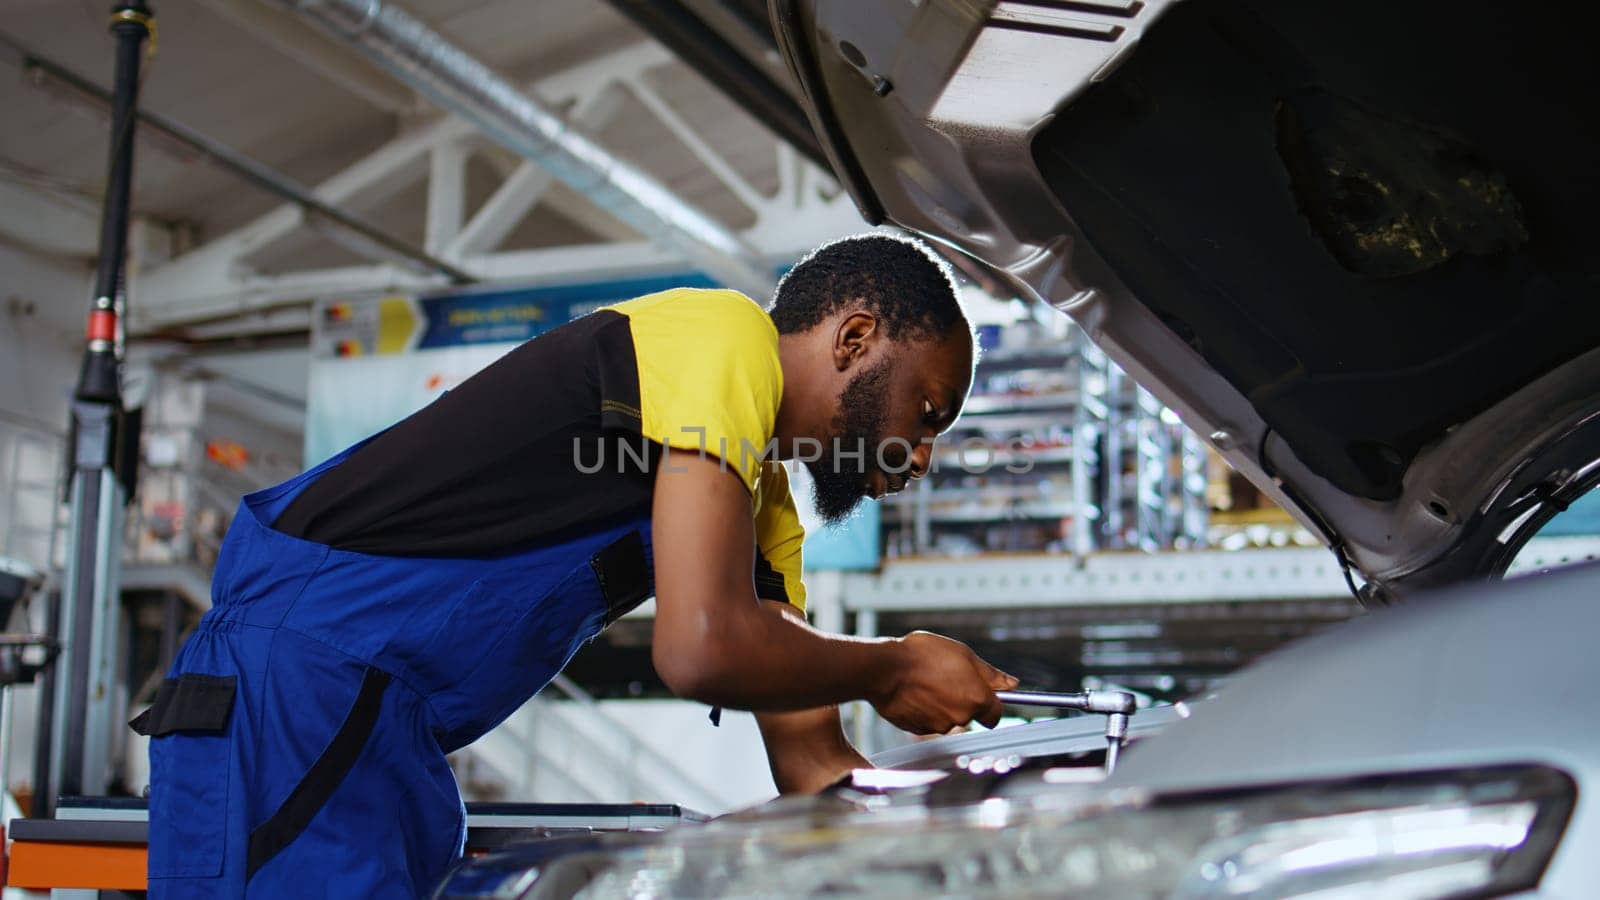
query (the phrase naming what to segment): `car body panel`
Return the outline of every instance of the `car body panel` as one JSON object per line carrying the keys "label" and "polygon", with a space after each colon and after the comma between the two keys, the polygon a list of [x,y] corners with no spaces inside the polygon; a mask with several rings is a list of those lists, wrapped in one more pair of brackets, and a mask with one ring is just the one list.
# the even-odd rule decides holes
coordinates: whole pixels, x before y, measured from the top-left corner
{"label": "car body panel", "polygon": [[1600,782],[1600,718],[1591,714],[1600,661],[1593,644],[1600,622],[1600,565],[1591,564],[1542,576],[1451,591],[1345,623],[1270,656],[1233,679],[1198,717],[1175,723],[1158,738],[1131,748],[1106,785],[1159,792],[1294,783],[1384,772],[1418,771],[1518,763],[1543,763],[1568,773],[1579,785],[1578,807],[1544,883],[1557,896],[1587,896],[1600,884],[1600,858],[1584,850],[1600,845],[1600,815],[1590,794]]}

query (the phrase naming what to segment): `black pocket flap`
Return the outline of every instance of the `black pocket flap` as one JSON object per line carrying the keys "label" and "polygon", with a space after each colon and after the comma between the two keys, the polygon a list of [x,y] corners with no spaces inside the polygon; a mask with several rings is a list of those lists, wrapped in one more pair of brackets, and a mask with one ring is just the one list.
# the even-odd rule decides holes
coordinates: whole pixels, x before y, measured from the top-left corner
{"label": "black pocket flap", "polygon": [[129,723],[131,728],[139,734],[154,737],[180,732],[195,734],[220,734],[225,731],[236,691],[236,677],[195,674],[184,674],[175,679],[166,679],[150,708]]}
{"label": "black pocket flap", "polygon": [[653,576],[643,541],[638,532],[630,532],[606,547],[591,559],[591,566],[597,577],[607,610],[605,623],[609,625],[641,604],[654,593]]}

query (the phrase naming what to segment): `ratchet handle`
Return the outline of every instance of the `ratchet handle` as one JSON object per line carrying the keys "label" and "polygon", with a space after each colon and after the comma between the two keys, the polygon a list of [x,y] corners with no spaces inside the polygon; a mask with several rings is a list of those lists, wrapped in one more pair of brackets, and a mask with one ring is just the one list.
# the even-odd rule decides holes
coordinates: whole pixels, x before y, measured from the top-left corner
{"label": "ratchet handle", "polygon": [[1092,691],[1077,693],[1067,693],[1024,691],[997,691],[996,695],[1002,703],[1023,706],[1036,706],[1078,710],[1095,713],[1129,715],[1135,711],[1135,699],[1132,694],[1121,691]]}

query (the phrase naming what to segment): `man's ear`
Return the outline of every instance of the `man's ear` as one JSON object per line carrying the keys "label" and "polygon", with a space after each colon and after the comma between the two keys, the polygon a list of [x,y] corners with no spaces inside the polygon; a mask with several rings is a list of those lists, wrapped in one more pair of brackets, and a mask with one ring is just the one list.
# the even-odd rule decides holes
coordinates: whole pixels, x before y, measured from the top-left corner
{"label": "man's ear", "polygon": [[878,319],[870,311],[858,310],[841,317],[835,330],[832,352],[836,370],[843,371],[863,360],[881,336]]}

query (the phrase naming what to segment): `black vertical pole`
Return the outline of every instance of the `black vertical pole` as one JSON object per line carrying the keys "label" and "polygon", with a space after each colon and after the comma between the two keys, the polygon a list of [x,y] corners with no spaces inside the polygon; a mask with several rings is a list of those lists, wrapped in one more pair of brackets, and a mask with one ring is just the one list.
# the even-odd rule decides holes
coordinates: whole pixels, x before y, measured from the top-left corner
{"label": "black vertical pole", "polygon": [[101,402],[115,407],[120,404],[121,300],[130,214],[135,124],[143,45],[153,25],[153,16],[143,0],[125,0],[113,8],[111,29],[116,37],[116,67],[112,103],[110,154],[106,191],[102,214],[99,256],[94,297],[87,330],[87,347],[76,395],[78,401]]}
{"label": "black vertical pole", "polygon": [[[36,696],[37,722],[35,745],[33,800],[29,815],[35,817],[53,817],[54,808],[52,775],[52,735],[54,726],[55,696],[59,678],[56,667],[52,665],[45,668],[40,677]],[[47,634],[60,636],[62,598],[59,591],[53,589],[47,597]]]}
{"label": "black vertical pole", "polygon": [[124,275],[133,165],[135,115],[144,41],[152,35],[153,17],[144,0],[124,0],[113,7],[110,28],[116,39],[116,65],[111,121],[110,157],[101,225],[99,255],[95,292],[88,318],[85,352],[72,408],[73,547],[73,571],[64,601],[70,608],[71,634],[57,635],[68,647],[69,668],[55,682],[65,694],[65,718],[60,724],[59,781],[52,796],[42,798],[53,814],[55,796],[83,793],[86,787],[97,790],[98,777],[85,776],[85,740],[92,672],[91,647],[95,627],[96,597],[109,587],[97,583],[103,562],[120,552],[120,535],[106,535],[100,526],[102,507],[120,498],[104,496],[105,474],[114,467],[115,428],[121,411],[120,377],[123,327]]}

